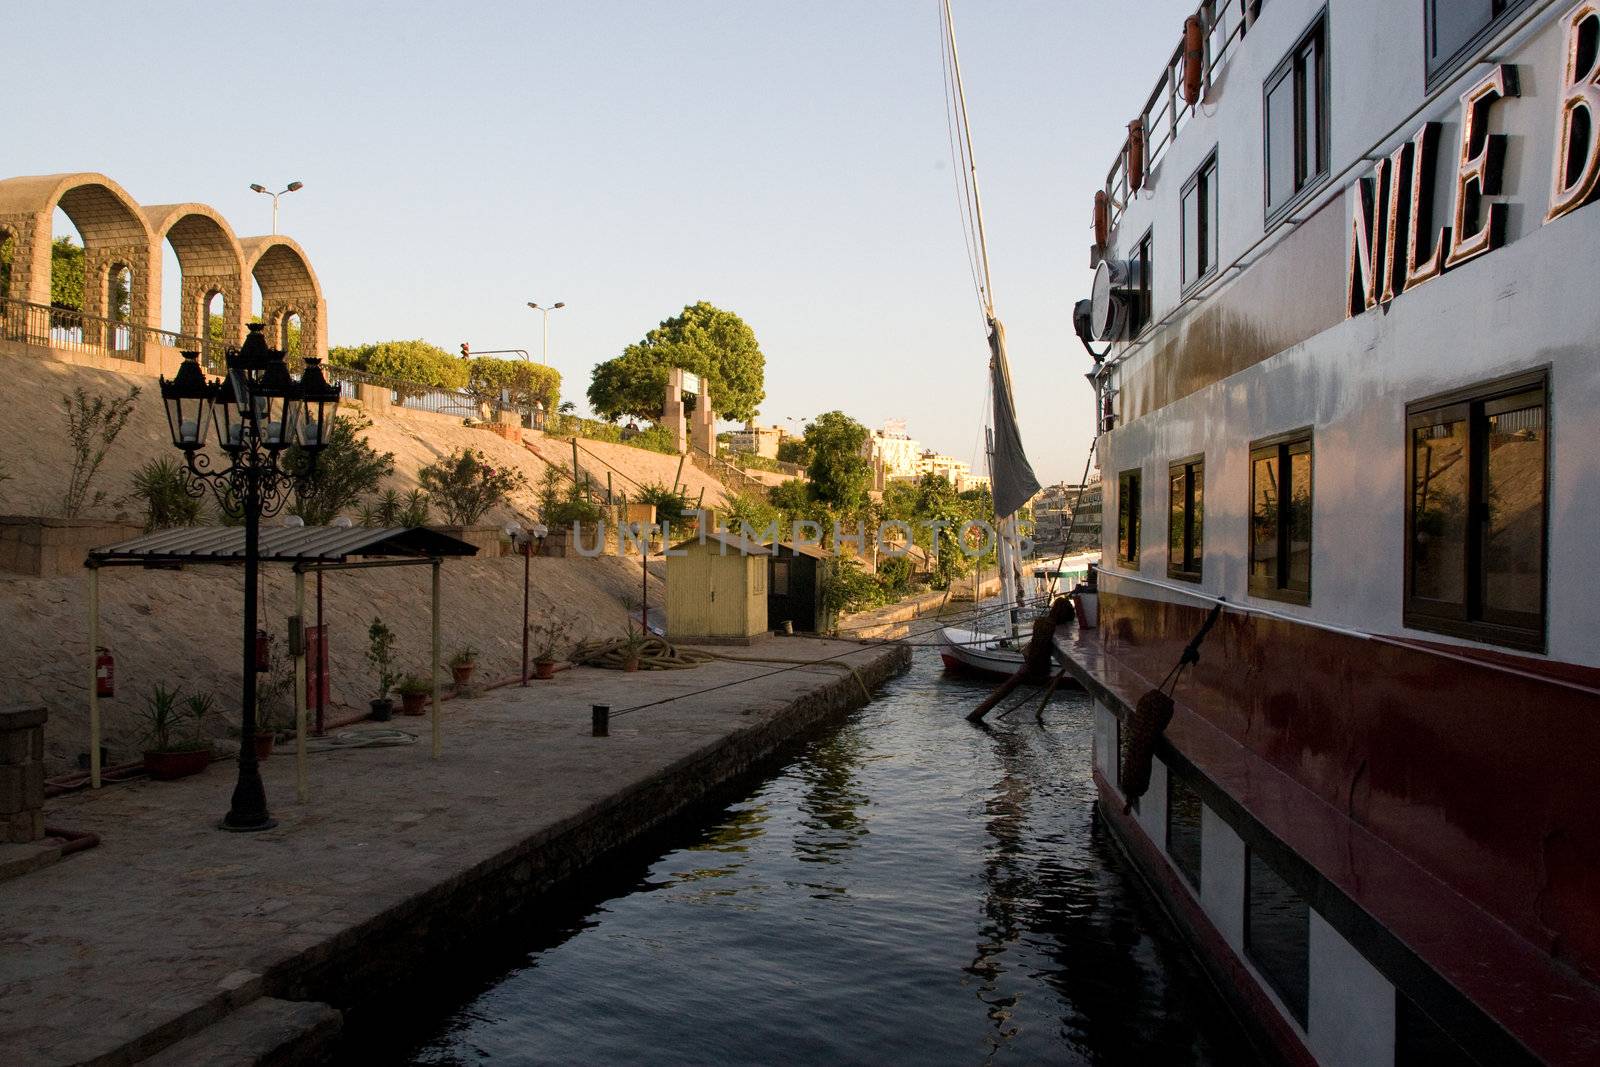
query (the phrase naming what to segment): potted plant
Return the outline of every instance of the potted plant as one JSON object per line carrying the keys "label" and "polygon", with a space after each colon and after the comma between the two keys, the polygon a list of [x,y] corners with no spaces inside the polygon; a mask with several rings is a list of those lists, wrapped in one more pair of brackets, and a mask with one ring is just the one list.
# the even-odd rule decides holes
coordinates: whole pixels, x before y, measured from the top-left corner
{"label": "potted plant", "polygon": [[203,735],[204,720],[210,709],[212,699],[209,695],[194,697],[180,705],[180,692],[157,685],[146,698],[143,713],[146,748],[143,753],[144,770],[154,779],[170,780],[189,776],[205,769],[212,757],[210,742]]}
{"label": "potted plant", "polygon": [[565,644],[568,625],[566,620],[559,616],[552,616],[548,619],[529,625],[530,650],[535,670],[534,678],[546,681],[554,676],[555,668]]}
{"label": "potted plant", "polygon": [[[256,693],[256,732],[254,738],[254,746],[258,760],[265,760],[272,754],[277,733],[285,727],[282,714],[284,698],[291,693],[295,675],[279,670],[279,659],[274,653],[269,660],[269,671],[257,680]],[[195,701],[197,697],[189,697],[189,703]]]}
{"label": "potted plant", "polygon": [[401,697],[403,714],[417,716],[422,715],[428,698],[434,690],[430,681],[416,674],[407,674],[394,684],[394,689]]}
{"label": "potted plant", "polygon": [[395,676],[390,669],[393,656],[394,636],[391,630],[375,616],[369,628],[369,647],[366,658],[374,665],[378,687],[377,696],[370,701],[370,717],[376,721],[387,721],[392,714],[393,704],[388,695],[395,682]]}
{"label": "potted plant", "polygon": [[454,683],[457,688],[463,688],[469,683],[471,675],[475,669],[478,650],[469,644],[458,649],[449,657],[448,664],[451,670]]}
{"label": "potted plant", "polygon": [[620,648],[623,659],[623,671],[632,672],[639,670],[641,657],[648,644],[648,638],[643,632],[635,628],[630,621],[627,636],[621,641]]}

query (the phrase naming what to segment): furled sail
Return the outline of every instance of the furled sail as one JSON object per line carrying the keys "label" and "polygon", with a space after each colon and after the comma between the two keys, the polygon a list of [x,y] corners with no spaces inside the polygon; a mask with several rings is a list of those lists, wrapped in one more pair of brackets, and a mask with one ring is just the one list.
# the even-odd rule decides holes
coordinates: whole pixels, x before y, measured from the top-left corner
{"label": "furled sail", "polygon": [[1041,488],[1024,450],[1018,425],[1005,344],[1003,324],[991,316],[989,339],[991,351],[991,378],[993,401],[993,421],[992,490],[996,517],[1011,516],[1027,503]]}

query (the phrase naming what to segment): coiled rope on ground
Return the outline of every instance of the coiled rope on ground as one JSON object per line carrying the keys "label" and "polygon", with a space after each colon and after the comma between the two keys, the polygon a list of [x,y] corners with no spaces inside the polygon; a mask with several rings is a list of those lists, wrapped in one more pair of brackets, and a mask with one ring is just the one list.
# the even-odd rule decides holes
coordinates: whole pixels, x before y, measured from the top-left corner
{"label": "coiled rope on ground", "polygon": [[637,658],[639,670],[664,670],[692,668],[716,658],[713,654],[695,649],[679,648],[662,638],[651,635],[636,643],[625,637],[603,640],[584,641],[575,648],[570,657],[571,661],[578,664],[609,669],[624,669],[628,659]]}

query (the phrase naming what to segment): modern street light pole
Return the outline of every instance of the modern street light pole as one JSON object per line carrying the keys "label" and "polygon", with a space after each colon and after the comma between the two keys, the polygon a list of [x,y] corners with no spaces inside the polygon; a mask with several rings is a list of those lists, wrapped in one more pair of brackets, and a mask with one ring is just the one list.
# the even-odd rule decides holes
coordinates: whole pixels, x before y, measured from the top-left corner
{"label": "modern street light pole", "polygon": [[[305,373],[298,382],[289,375],[283,351],[269,350],[260,323],[253,323],[243,347],[227,351],[226,375],[219,384],[207,380],[196,351],[187,351],[174,379],[160,378],[160,389],[174,445],[183,451],[189,475],[185,488],[191,496],[200,497],[208,484],[224,508],[242,507],[245,528],[241,731],[237,783],[220,828],[237,831],[265,830],[277,824],[269,814],[256,751],[256,650],[260,520],[281,510],[297,483],[312,476],[341,392],[324,378],[318,357],[307,357]],[[208,427],[213,420],[227,465],[213,469],[213,457],[204,451]],[[290,460],[284,450],[299,445],[302,459]]]}
{"label": "modern street light pole", "polygon": [[560,309],[566,306],[564,302],[559,301],[549,306],[543,306],[535,302],[529,301],[527,306],[541,313],[543,320],[543,340],[541,354],[541,361],[548,365],[548,338],[549,334],[548,325],[548,316],[551,311]]}
{"label": "modern street light pole", "polygon": [[304,183],[299,181],[293,181],[288,184],[286,188],[276,193],[272,192],[261,184],[255,183],[251,184],[249,188],[254,192],[270,196],[272,200],[272,235],[278,235],[278,218],[279,200],[282,195],[303,189]]}

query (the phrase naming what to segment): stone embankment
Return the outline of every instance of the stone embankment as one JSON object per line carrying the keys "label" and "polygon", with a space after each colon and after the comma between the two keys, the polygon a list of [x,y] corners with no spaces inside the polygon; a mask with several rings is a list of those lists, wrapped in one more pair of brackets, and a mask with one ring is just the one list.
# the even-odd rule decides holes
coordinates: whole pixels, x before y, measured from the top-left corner
{"label": "stone embankment", "polygon": [[[292,758],[281,752],[262,765],[277,828],[239,836],[214,829],[231,791],[234,767],[226,762],[178,783],[138,782],[54,799],[45,812],[50,824],[97,832],[100,846],[0,884],[0,1049],[20,1063],[241,1063],[303,1061],[328,1048],[344,1010],[367,1010],[401,987],[413,986],[453,948],[536,905],[541,894],[579,874],[594,861],[746,777],[806,731],[835,720],[910,661],[907,648],[824,640],[771,638],[690,671],[627,673],[578,668],[526,688],[510,686],[446,705],[443,755],[430,759],[427,743],[342,749],[312,755],[309,801],[295,802]],[[615,709],[608,737],[591,737],[590,708],[599,702]]]}

